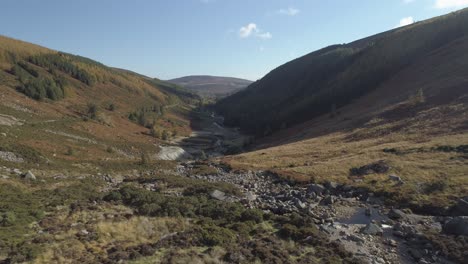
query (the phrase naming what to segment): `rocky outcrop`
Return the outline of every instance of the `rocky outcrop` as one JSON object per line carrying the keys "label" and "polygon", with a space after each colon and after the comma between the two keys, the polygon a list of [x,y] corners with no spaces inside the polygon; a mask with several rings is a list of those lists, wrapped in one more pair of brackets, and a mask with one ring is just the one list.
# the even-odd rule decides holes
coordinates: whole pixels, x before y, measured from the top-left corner
{"label": "rocky outcrop", "polygon": [[468,216],[460,216],[452,219],[443,225],[443,232],[447,234],[454,235],[459,235],[468,236]]}

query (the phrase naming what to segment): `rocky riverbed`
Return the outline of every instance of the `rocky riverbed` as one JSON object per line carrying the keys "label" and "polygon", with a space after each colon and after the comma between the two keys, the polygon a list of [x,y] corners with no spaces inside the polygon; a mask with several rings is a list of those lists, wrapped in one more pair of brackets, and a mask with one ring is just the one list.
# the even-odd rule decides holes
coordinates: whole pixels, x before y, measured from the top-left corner
{"label": "rocky riverbed", "polygon": [[212,182],[226,182],[234,185],[242,191],[242,197],[230,196],[218,190],[214,191],[210,194],[212,198],[228,202],[239,201],[248,207],[261,209],[267,212],[284,215],[295,213],[312,217],[320,230],[328,235],[332,241],[337,241],[365,263],[452,263],[445,258],[423,234],[429,230],[441,233],[444,224],[454,219],[442,217],[417,215],[408,210],[400,210],[384,206],[382,199],[362,189],[330,182],[324,184],[292,185],[272,173],[265,171],[234,172],[218,164],[210,164],[218,173],[207,175],[198,175],[192,171],[197,162],[180,163],[177,169],[177,174],[187,177]]}

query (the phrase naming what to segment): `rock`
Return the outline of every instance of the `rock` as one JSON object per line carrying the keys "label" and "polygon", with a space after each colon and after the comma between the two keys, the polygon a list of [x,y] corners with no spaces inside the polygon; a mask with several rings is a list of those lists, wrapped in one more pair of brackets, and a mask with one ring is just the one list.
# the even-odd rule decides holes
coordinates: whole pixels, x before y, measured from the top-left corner
{"label": "rock", "polygon": [[29,171],[23,175],[23,178],[26,180],[30,180],[34,181],[36,180],[36,176],[30,171]]}
{"label": "rock", "polygon": [[334,203],[335,201],[335,197],[333,196],[328,196],[326,197],[320,202],[324,205],[330,205]]}
{"label": "rock", "polygon": [[406,215],[403,211],[396,209],[391,209],[389,213],[388,212],[388,217],[391,219],[396,220],[401,219],[406,217]]}
{"label": "rock", "polygon": [[420,260],[423,256],[421,252],[418,250],[413,248],[409,250],[409,254],[416,260]]}
{"label": "rock", "polygon": [[468,196],[458,200],[457,204],[452,208],[453,215],[462,216],[468,216]]}
{"label": "rock", "polygon": [[401,184],[405,182],[401,179],[402,178],[396,175],[389,175],[388,178],[389,176],[389,180],[400,183]]}
{"label": "rock", "polygon": [[362,243],[364,243],[364,239],[354,234],[351,234],[347,236],[347,239],[351,241]]}
{"label": "rock", "polygon": [[386,244],[393,247],[397,247],[398,245],[396,241],[392,239],[388,239],[384,241],[385,243]]}
{"label": "rock", "polygon": [[370,208],[366,208],[365,211],[365,215],[369,217],[372,215],[372,212]]}
{"label": "rock", "polygon": [[461,235],[468,236],[468,216],[457,216],[459,217],[455,217],[443,225],[442,229],[444,233],[454,235]]}
{"label": "rock", "polygon": [[383,230],[376,224],[372,223],[369,223],[368,225],[361,229],[361,233],[371,235],[381,235],[383,234]]}
{"label": "rock", "polygon": [[1,133],[0,136],[1,134],[4,138],[5,137],[8,135],[6,133]]}
{"label": "rock", "polygon": [[312,184],[308,187],[308,191],[309,193],[322,194],[325,190],[326,189],[323,185],[319,184]]}
{"label": "rock", "polygon": [[251,192],[247,192],[246,195],[246,199],[249,201],[255,201],[257,199],[257,195],[255,195],[255,194]]}
{"label": "rock", "polygon": [[224,192],[218,190],[214,190],[214,191],[210,193],[210,196],[215,199],[222,201],[226,200],[227,197],[226,196]]}
{"label": "rock", "polygon": [[380,160],[380,161],[357,168],[351,168],[350,171],[350,175],[353,176],[361,176],[376,173],[383,173],[387,172],[390,168],[383,160]]}
{"label": "rock", "polygon": [[325,187],[332,190],[336,190],[339,186],[339,184],[335,182],[326,182]]}

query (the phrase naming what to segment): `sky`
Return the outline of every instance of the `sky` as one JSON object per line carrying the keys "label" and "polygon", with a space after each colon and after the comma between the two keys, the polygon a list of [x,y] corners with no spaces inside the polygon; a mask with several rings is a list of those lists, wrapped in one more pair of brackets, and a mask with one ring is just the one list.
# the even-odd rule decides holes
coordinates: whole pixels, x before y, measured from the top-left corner
{"label": "sky", "polygon": [[454,11],[468,6],[468,0],[258,0],[51,0],[1,0],[0,34],[41,45],[53,49],[83,56],[99,61],[109,66],[127,69],[152,77],[156,77],[164,80],[189,75],[206,75],[229,76],[257,80],[275,68],[293,59],[329,45],[349,42],[377,33]]}

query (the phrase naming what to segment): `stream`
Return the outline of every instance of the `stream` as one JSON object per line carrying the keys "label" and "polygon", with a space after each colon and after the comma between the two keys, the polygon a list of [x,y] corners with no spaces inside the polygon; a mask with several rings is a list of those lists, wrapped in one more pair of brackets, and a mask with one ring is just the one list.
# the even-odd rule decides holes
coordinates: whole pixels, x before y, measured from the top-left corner
{"label": "stream", "polygon": [[222,118],[211,115],[212,119],[208,120],[203,130],[193,132],[191,137],[175,139],[171,145],[161,147],[160,159],[170,159],[179,161],[176,174],[185,177],[212,182],[226,182],[234,185],[243,192],[243,197],[232,197],[218,190],[210,194],[212,198],[227,202],[240,202],[250,208],[257,208],[270,213],[285,215],[292,213],[296,213],[313,218],[320,230],[328,235],[331,241],[335,241],[343,245],[346,250],[352,253],[364,263],[380,264],[391,263],[452,263],[443,257],[422,234],[428,230],[434,230],[440,233],[441,227],[437,217],[431,216],[424,216],[389,208],[383,205],[383,199],[365,191],[351,186],[329,182],[325,184],[291,185],[277,176],[267,171],[230,171],[223,166],[214,162],[207,163],[218,172],[212,175],[198,175],[191,170],[195,167],[196,160],[203,156],[210,157],[221,157],[229,147],[235,144],[242,144],[245,139],[236,129],[226,128],[219,122]]}

